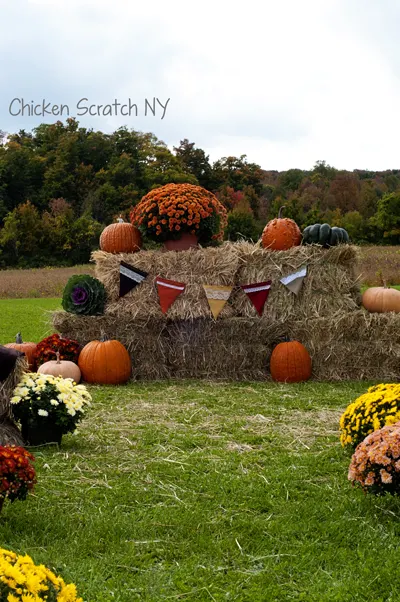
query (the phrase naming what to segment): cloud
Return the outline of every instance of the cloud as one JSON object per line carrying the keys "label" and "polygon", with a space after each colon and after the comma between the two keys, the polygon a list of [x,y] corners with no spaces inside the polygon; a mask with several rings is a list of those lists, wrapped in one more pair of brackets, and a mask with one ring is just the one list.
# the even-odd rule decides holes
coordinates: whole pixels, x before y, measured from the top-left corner
{"label": "cloud", "polygon": [[44,118],[12,117],[8,114],[9,101],[15,97],[69,104],[72,111],[80,97],[86,97],[96,105],[130,99],[143,107],[145,98],[157,97],[163,102],[170,98],[165,118],[140,115],[130,119],[115,117],[79,118],[82,125],[109,132],[123,125],[142,131],[151,131],[171,146],[186,137],[205,149],[213,160],[222,156],[244,154],[267,169],[311,168],[317,159],[325,159],[336,167],[381,169],[394,167],[400,128],[397,117],[400,94],[398,74],[400,66],[396,28],[400,16],[398,7],[386,2],[384,10],[372,0],[323,0],[283,0],[279,2],[252,0],[246,2],[205,0],[195,5],[179,0],[134,3],[121,0],[57,0],[15,0],[11,3],[0,1],[2,20],[2,36],[0,40],[2,93],[0,105],[0,128],[10,131],[30,129]]}

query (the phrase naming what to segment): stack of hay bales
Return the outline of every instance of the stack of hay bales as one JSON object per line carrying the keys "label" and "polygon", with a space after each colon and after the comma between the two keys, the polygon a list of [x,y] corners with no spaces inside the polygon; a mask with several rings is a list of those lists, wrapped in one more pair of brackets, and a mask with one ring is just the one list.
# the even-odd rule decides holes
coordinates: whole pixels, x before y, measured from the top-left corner
{"label": "stack of hay bales", "polygon": [[[113,255],[102,251],[95,252],[96,276],[106,286],[108,301],[104,316],[81,317],[63,312],[54,312],[53,325],[62,335],[72,337],[84,344],[105,334],[122,342],[132,354],[135,378],[150,380],[172,378],[202,378],[236,380],[270,380],[269,357],[275,345],[288,337],[301,341],[310,351],[313,361],[313,377],[318,380],[397,378],[400,373],[400,315],[368,315],[361,307],[361,295],[356,273],[357,249],[351,245],[342,245],[326,250],[319,246],[299,246],[286,251],[268,251],[257,245],[242,242],[224,244],[217,248],[194,249],[178,252],[142,251],[138,253]],[[186,283],[186,288],[164,316],[161,310],[155,280],[157,276]],[[148,278],[124,297],[119,299],[119,269],[121,260],[150,274]],[[202,284],[234,286],[231,296],[216,321],[212,316]],[[261,318],[240,285],[262,282],[272,280],[271,290]],[[297,296],[280,283],[280,279],[298,270],[305,264],[309,267],[301,291]]]}

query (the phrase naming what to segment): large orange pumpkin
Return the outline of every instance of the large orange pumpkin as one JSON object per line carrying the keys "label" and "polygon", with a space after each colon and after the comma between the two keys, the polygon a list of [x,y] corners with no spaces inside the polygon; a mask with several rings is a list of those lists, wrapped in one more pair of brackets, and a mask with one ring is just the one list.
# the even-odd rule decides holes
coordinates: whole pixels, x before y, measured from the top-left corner
{"label": "large orange pumpkin", "polygon": [[302,239],[302,235],[300,229],[294,220],[287,218],[282,218],[282,211],[285,207],[283,206],[279,209],[278,218],[270,221],[265,227],[262,234],[262,247],[274,250],[286,250],[294,246],[300,245]]}
{"label": "large orange pumpkin", "polygon": [[370,312],[379,313],[393,312],[400,313],[400,291],[396,289],[384,286],[382,287],[372,287],[367,289],[362,296],[362,303],[365,309],[366,309]]}
{"label": "large orange pumpkin", "polygon": [[36,364],[35,354],[37,346],[37,344],[32,342],[23,342],[22,338],[21,333],[16,334],[16,339],[15,343],[10,343],[3,346],[14,349],[21,352],[25,354],[29,365],[29,369],[32,373],[35,370]]}
{"label": "large orange pumpkin", "polygon": [[312,365],[311,358],[306,348],[299,341],[286,341],[278,344],[274,349],[271,355],[270,362],[270,370],[273,381],[292,383],[297,382],[307,381],[311,376],[312,372]]}
{"label": "large orange pumpkin", "polygon": [[101,250],[114,254],[121,253],[131,253],[138,252],[142,244],[142,237],[140,232],[136,227],[131,224],[126,222],[120,217],[116,224],[111,224],[104,229],[100,237],[100,246]]}
{"label": "large orange pumpkin", "polygon": [[84,346],[79,356],[78,365],[81,371],[82,379],[88,383],[101,384],[110,384],[114,385],[126,383],[131,377],[132,368],[130,356],[126,348],[118,340],[110,340],[104,336],[99,340],[93,341]]}

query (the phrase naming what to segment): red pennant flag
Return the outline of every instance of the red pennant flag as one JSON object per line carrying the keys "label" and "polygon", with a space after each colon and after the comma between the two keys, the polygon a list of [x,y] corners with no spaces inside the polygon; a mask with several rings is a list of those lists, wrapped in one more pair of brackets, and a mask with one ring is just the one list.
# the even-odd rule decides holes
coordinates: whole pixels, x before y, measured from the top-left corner
{"label": "red pennant flag", "polygon": [[257,283],[246,285],[242,285],[242,288],[252,302],[257,311],[260,316],[262,316],[263,309],[268,297],[271,286],[271,281],[267,281],[265,282]]}
{"label": "red pennant flag", "polygon": [[170,280],[164,279],[158,276],[156,280],[157,287],[160,301],[161,308],[164,314],[166,314],[169,308],[180,294],[185,290],[186,286],[184,283],[182,283]]}

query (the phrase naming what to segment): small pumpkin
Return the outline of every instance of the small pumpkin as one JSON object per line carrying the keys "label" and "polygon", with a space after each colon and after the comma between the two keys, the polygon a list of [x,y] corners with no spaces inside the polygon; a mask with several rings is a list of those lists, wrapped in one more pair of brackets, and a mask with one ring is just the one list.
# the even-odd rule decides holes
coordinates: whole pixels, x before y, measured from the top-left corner
{"label": "small pumpkin", "polygon": [[367,289],[362,296],[362,304],[365,309],[373,313],[380,313],[393,312],[400,313],[400,291],[385,285],[381,287],[372,287]]}
{"label": "small pumpkin", "polygon": [[274,250],[286,250],[292,247],[300,245],[301,241],[301,233],[300,229],[294,220],[282,217],[282,211],[285,207],[284,205],[279,209],[278,218],[270,221],[265,227],[262,234],[262,247]]}
{"label": "small pumpkin", "polygon": [[80,354],[78,364],[82,374],[82,379],[88,383],[101,384],[110,384],[114,385],[126,383],[131,378],[132,366],[130,356],[127,350],[123,344],[116,340],[109,340],[105,335],[99,340],[92,341],[85,345]]}
{"label": "small pumpkin", "polygon": [[106,252],[115,254],[120,253],[134,253],[140,250],[142,243],[142,236],[139,230],[130,223],[125,222],[121,217],[117,219],[117,223],[111,224],[104,229],[100,237],[100,249]]}
{"label": "small pumpkin", "polygon": [[29,365],[29,369],[32,373],[35,369],[36,365],[35,353],[36,353],[37,344],[32,342],[23,342],[22,336],[20,332],[16,336],[15,343],[9,343],[5,345],[5,347],[14,349],[21,352],[25,354]]}
{"label": "small pumpkin", "polygon": [[319,244],[326,248],[334,246],[343,243],[348,244],[350,241],[348,233],[344,228],[332,227],[328,223],[321,224],[317,223],[306,227],[303,232],[303,244]]}
{"label": "small pumpkin", "polygon": [[310,355],[307,349],[298,341],[287,341],[278,344],[274,349],[271,355],[270,362],[270,368],[271,376],[274,381],[291,383],[309,380],[312,374],[312,363]]}
{"label": "small pumpkin", "polygon": [[37,372],[42,374],[65,378],[72,378],[73,381],[78,384],[81,379],[81,372],[79,367],[73,362],[66,360],[60,360],[60,352],[56,352],[57,360],[51,360],[43,364],[38,368]]}

